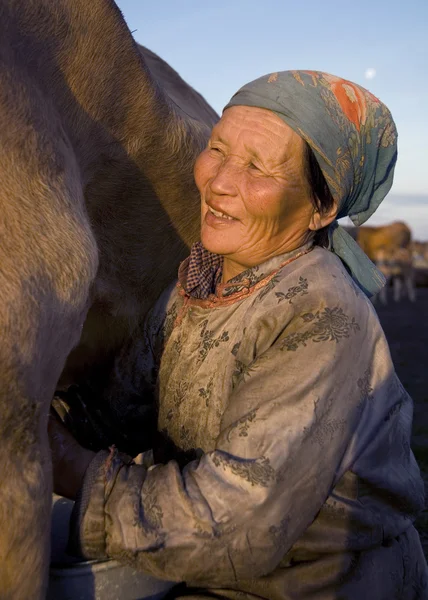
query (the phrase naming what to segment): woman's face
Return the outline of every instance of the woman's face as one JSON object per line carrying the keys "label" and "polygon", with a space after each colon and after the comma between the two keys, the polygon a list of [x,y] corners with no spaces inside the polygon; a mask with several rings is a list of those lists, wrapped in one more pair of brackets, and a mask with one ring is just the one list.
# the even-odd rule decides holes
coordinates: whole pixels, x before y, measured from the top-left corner
{"label": "woman's face", "polygon": [[309,188],[305,177],[303,155],[304,141],[273,112],[264,109],[242,106],[228,108],[213,130],[208,146],[199,156],[195,165],[195,180],[201,195],[201,240],[205,248],[214,253],[224,255],[224,281],[248,268],[259,264],[272,257],[294,249],[305,243],[310,235],[309,228],[313,211]]}

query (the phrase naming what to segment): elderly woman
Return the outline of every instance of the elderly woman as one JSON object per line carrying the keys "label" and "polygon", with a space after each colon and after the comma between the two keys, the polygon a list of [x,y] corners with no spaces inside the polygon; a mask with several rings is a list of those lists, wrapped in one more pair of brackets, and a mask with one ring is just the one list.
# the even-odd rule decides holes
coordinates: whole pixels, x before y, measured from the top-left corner
{"label": "elderly woman", "polygon": [[396,156],[396,129],[387,107],[356,84],[321,72],[291,71],[267,75],[243,87],[232,97],[195,166],[195,179],[201,195],[201,238],[179,269],[178,282],[165,292],[151,312],[142,338],[130,343],[118,361],[126,370],[117,374],[145,404],[150,390],[156,403],[158,428],[170,451],[145,452],[136,463],[114,449],[95,454],[76,445],[51,425],[56,490],[76,499],[72,527],[72,542],[86,558],[116,557],[162,579],[186,582],[185,595],[282,599],[417,600],[428,596],[426,564],[413,522],[424,504],[423,484],[410,445],[412,402],[395,374],[386,340],[369,298],[381,288],[383,278],[334,218],[349,215],[358,226],[372,214],[391,187]]}

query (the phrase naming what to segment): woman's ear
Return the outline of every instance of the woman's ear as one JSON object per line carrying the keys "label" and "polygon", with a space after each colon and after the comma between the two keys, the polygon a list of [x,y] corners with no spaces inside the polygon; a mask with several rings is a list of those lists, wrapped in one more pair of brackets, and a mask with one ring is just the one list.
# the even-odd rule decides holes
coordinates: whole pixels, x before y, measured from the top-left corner
{"label": "woman's ear", "polygon": [[310,230],[315,231],[319,230],[327,226],[336,218],[337,212],[337,206],[336,201],[332,208],[328,212],[322,213],[316,208],[314,207],[312,215],[310,220],[309,227]]}

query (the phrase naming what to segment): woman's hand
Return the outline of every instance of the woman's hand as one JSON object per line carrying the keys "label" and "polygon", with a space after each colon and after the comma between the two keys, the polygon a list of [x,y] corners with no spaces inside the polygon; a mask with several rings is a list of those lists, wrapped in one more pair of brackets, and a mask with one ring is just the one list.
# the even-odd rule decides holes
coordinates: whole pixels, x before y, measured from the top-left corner
{"label": "woman's hand", "polygon": [[54,488],[54,492],[73,500],[75,499],[78,492],[82,485],[85,472],[95,453],[82,447],[78,443],[68,430],[64,427],[54,415],[50,414],[48,421],[48,432],[52,458]]}

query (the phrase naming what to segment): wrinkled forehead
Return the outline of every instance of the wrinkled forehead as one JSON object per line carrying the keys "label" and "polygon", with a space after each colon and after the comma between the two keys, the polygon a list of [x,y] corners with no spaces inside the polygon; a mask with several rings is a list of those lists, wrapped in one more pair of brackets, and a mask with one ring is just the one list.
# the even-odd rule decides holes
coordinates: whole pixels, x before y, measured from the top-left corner
{"label": "wrinkled forehead", "polygon": [[225,109],[220,120],[213,128],[211,139],[219,141],[227,145],[232,145],[236,148],[241,147],[258,154],[262,154],[268,157],[274,158],[282,157],[291,153],[302,154],[304,142],[298,134],[274,112],[268,109],[256,107],[240,106],[238,105]]}

